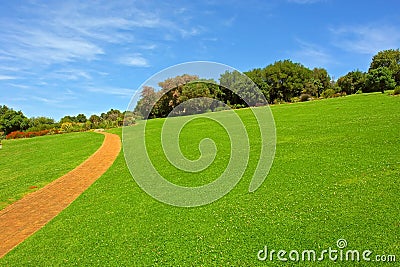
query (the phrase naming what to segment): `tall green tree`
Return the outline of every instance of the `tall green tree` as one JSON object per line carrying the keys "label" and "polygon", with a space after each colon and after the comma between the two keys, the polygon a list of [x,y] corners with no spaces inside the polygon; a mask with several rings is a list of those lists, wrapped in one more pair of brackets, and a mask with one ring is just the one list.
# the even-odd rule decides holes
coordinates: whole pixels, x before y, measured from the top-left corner
{"label": "tall green tree", "polygon": [[85,123],[87,121],[87,117],[83,114],[78,114],[76,117],[77,122],[81,123]]}
{"label": "tall green tree", "polygon": [[354,71],[348,72],[347,74],[341,77],[337,80],[337,84],[340,88],[341,91],[346,93],[347,94],[353,94],[360,90],[365,92],[366,74],[360,71],[361,70],[356,70]]}
{"label": "tall green tree", "polygon": [[60,119],[60,122],[61,124],[67,122],[73,123],[71,122],[77,122],[77,120],[76,116],[71,116],[68,115],[64,116],[64,117]]}
{"label": "tall green tree", "polygon": [[23,111],[16,111],[4,105],[0,107],[0,132],[4,132],[5,136],[6,135],[14,131],[21,131],[25,130],[29,128],[29,119],[21,112]]}
{"label": "tall green tree", "polygon": [[154,88],[149,86],[143,86],[141,93],[141,97],[136,106],[134,111],[141,114],[142,117],[146,119],[155,117],[155,115],[153,109],[158,97],[158,94],[156,93]]}
{"label": "tall green tree", "polygon": [[380,91],[380,92],[384,93],[385,90],[391,90],[395,88],[396,84],[396,83],[389,68],[385,67],[379,67],[375,69],[371,69],[367,74],[366,77],[366,81],[365,92],[376,92]]}
{"label": "tall green tree", "polygon": [[390,49],[388,50],[384,50],[379,52],[375,55],[373,56],[372,61],[370,65],[369,72],[372,70],[377,69],[380,67],[384,67],[388,68],[391,72],[392,74],[392,78],[396,81],[397,85],[400,85],[400,49]]}
{"label": "tall green tree", "polygon": [[270,90],[271,88],[269,84],[267,83],[266,78],[266,74],[265,69],[257,68],[250,71],[244,73],[257,85],[257,86],[262,92],[264,95],[267,101],[270,102]]}
{"label": "tall green tree", "polygon": [[322,68],[314,68],[313,70],[311,83],[314,85],[315,91],[310,93],[315,96],[319,97],[323,91],[328,90],[331,86],[331,78],[328,73],[326,69]]}
{"label": "tall green tree", "polygon": [[89,119],[89,120],[92,124],[93,125],[95,126],[93,127],[97,127],[102,120],[103,119],[99,116],[95,114],[94,114],[90,116]]}
{"label": "tall green tree", "polygon": [[265,101],[256,84],[246,75],[235,70],[231,72],[227,71],[219,76],[220,84],[224,93],[224,102],[232,105],[253,106],[257,105],[259,103],[263,103]]}
{"label": "tall green tree", "polygon": [[190,104],[185,104],[177,111],[183,114],[193,114],[206,112],[208,110],[212,110],[216,107],[215,103],[212,99],[216,98],[217,95],[220,94],[220,88],[214,80],[201,79],[194,81],[190,82],[182,86],[182,90],[179,98],[179,102],[182,103],[191,99],[197,99],[194,101],[190,101]]}
{"label": "tall green tree", "polygon": [[299,96],[303,92],[307,90],[306,84],[311,81],[313,72],[299,63],[294,63],[288,59],[283,61],[278,61],[273,64],[266,67],[265,70],[265,78],[270,87],[269,97],[271,102],[275,100],[290,102],[292,98]]}
{"label": "tall green tree", "polygon": [[29,131],[37,131],[49,129],[53,128],[56,126],[57,126],[54,120],[54,119],[46,117],[33,117],[29,119]]}

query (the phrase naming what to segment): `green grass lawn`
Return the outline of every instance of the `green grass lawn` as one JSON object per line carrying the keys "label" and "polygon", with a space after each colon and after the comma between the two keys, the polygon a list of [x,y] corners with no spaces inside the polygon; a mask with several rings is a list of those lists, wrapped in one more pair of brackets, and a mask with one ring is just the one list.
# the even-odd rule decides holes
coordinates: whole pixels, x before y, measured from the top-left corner
{"label": "green grass lawn", "polygon": [[54,136],[46,136],[27,139],[9,140],[3,141],[3,147],[0,151],[0,210],[9,204],[23,197],[25,194],[30,193],[40,188],[76,167],[97,150],[101,146],[104,136],[96,133],[73,133]]}
{"label": "green grass lawn", "polygon": [[[262,262],[257,259],[257,252],[267,246],[271,250],[314,250],[318,253],[330,247],[336,249],[336,240],[346,238],[348,245],[346,249],[371,250],[373,257],[377,254],[395,254],[400,262],[400,98],[381,94],[364,94],[320,101],[272,106],[277,129],[277,144],[275,161],[267,178],[261,187],[253,193],[249,193],[248,189],[257,156],[250,155],[250,164],[239,184],[226,196],[211,204],[195,208],[178,208],[158,202],[141,190],[130,175],[122,152],[111,168],[71,205],[47,225],[0,260],[1,266],[41,266],[74,265],[123,266],[145,265],[178,266],[249,266],[280,265],[278,260]],[[216,159],[218,164],[213,164],[195,179],[190,175],[175,173],[173,168],[166,163],[163,155],[154,149],[152,153],[153,161],[171,181],[184,185],[197,185],[209,182],[211,176],[218,175],[220,166],[226,166],[225,153],[219,153]],[[208,134],[215,135],[217,147],[222,149],[229,144],[223,131],[219,134],[209,129],[222,130],[204,126],[205,120],[197,120],[182,131],[184,152],[189,158],[198,156],[196,141]],[[258,145],[252,130],[256,125],[248,110],[239,110],[238,114],[242,117],[248,127],[252,152]],[[160,146],[157,135],[162,120],[149,121],[149,130],[154,132],[149,147],[156,148]],[[321,262],[314,262],[318,266],[330,266],[334,263],[326,258]],[[354,262],[338,262],[338,266],[355,266]],[[300,265],[309,266],[311,262],[300,260]],[[113,132],[122,134],[118,128]],[[368,264],[361,261],[360,266]],[[367,265],[377,265],[373,262]]]}

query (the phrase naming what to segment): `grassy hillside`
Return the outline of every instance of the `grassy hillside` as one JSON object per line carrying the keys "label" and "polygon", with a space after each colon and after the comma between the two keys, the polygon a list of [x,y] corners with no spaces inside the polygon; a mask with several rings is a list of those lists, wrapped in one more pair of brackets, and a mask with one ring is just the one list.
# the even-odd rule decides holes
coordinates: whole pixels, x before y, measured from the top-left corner
{"label": "grassy hillside", "polygon": [[104,136],[96,133],[73,133],[63,135],[38,137],[29,139],[7,140],[3,141],[3,147],[0,151],[0,209],[17,200],[26,194],[36,190],[40,188],[76,167],[98,149],[102,143]]}
{"label": "grassy hillside", "polygon": [[[330,247],[337,250],[336,241],[344,238],[348,244],[346,249],[371,250],[374,255],[395,254],[400,262],[400,182],[400,98],[379,94],[366,94],[312,102],[272,106],[277,129],[276,157],[269,175],[262,186],[254,193],[247,192],[252,173],[248,170],[240,182],[229,194],[212,204],[196,208],[181,208],[169,206],[155,200],[142,191],[131,177],[121,153],[112,167],[68,208],[46,226],[0,260],[0,265],[85,265],[118,266],[148,265],[185,266],[197,265],[212,266],[219,265],[252,266],[281,263],[275,258],[274,262],[262,262],[257,259],[257,252],[267,246],[271,250],[301,250],[313,249],[319,252]],[[193,130],[182,134],[194,142],[205,133],[194,129],[207,127],[193,123]],[[163,172],[173,174],[173,169],[162,163],[164,157],[154,151],[155,160],[164,168]],[[248,115],[248,110],[238,110],[239,115],[251,125],[252,120]],[[161,125],[160,120],[153,120],[149,126],[156,133]],[[333,262],[327,259],[314,263],[319,266],[331,266]],[[177,179],[173,181],[187,185],[191,180]],[[354,266],[353,262],[340,262],[339,266]],[[227,142],[221,139],[216,142],[222,146]],[[209,182],[207,174],[200,183]],[[310,262],[300,262],[302,266],[309,266]],[[218,158],[222,167],[224,159]]]}

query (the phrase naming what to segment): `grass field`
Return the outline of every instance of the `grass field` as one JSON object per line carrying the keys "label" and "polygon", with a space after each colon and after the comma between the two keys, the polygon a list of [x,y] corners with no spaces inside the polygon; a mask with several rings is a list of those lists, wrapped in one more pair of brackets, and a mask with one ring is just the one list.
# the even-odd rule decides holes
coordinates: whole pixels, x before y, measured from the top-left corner
{"label": "grass field", "polygon": [[104,136],[96,133],[74,133],[55,136],[48,136],[17,140],[7,140],[3,141],[3,147],[0,151],[0,210],[9,204],[21,198],[26,194],[34,191],[40,188],[76,167],[93,153],[101,146]]}
{"label": "grass field", "polygon": [[[144,265],[181,266],[251,266],[280,265],[278,260],[262,262],[257,259],[257,252],[267,246],[271,250],[315,250],[319,252],[330,247],[337,250],[336,241],[340,238],[348,242],[346,249],[373,250],[372,259],[377,255],[396,255],[397,264],[400,259],[400,98],[381,94],[364,94],[320,101],[272,106],[277,129],[277,143],[275,160],[269,175],[261,187],[252,194],[247,191],[254,166],[251,154],[249,167],[241,181],[228,195],[209,205],[195,208],[181,208],[169,206],[153,199],[140,189],[131,177],[121,153],[111,168],[71,205],[47,225],[0,260],[0,266],[42,266],[75,265],[122,266]],[[217,156],[217,162],[196,179],[191,176],[175,173],[156,148],[160,146],[157,135],[162,120],[152,120],[147,127],[155,133],[150,136],[153,160],[172,181],[185,185],[196,185],[209,182],[211,175],[220,173],[219,168],[226,165],[226,157]],[[183,152],[190,157],[196,158],[197,141],[208,134],[215,136],[218,149],[226,147],[225,133],[217,134],[202,120],[197,120],[181,133],[184,137],[182,145],[189,148]],[[251,129],[255,126],[248,110],[238,110],[239,114],[248,126],[252,149],[259,145],[252,137]],[[333,262],[325,257],[324,261],[313,263],[318,266],[331,266]],[[338,262],[339,266],[354,266],[355,262]],[[300,261],[300,266],[310,266],[310,261]],[[121,135],[121,129],[112,131]],[[360,266],[368,264],[361,261]]]}

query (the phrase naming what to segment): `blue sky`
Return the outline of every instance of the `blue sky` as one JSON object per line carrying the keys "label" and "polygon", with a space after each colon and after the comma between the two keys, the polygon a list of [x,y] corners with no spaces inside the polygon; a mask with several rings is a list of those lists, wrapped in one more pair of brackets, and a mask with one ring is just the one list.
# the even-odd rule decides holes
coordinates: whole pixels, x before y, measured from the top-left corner
{"label": "blue sky", "polygon": [[301,63],[310,68],[317,67],[326,68],[331,76],[337,78],[355,69],[366,71],[374,54],[381,50],[400,47],[400,2],[396,0],[374,1],[307,0],[235,1],[100,1],[33,1],[3,0],[0,9],[0,103],[24,112],[28,116],[47,116],[57,120],[66,115],[99,114],[113,108],[125,110],[131,98],[142,83],[159,71],[176,64],[191,61],[213,61],[226,64],[242,71],[265,66],[279,60],[288,59]]}

